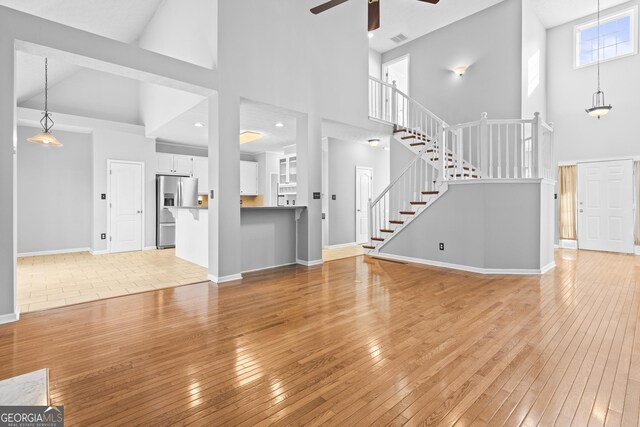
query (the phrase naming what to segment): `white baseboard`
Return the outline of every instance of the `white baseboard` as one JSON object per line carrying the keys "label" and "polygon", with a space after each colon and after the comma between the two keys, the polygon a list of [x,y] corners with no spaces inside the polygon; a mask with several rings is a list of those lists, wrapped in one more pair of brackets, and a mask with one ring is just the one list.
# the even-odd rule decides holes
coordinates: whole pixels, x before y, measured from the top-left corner
{"label": "white baseboard", "polygon": [[0,324],[2,324],[14,322],[19,320],[19,312],[15,312],[17,313],[13,313],[4,315],[0,315]]}
{"label": "white baseboard", "polygon": [[578,249],[577,240],[560,240],[560,244],[559,247],[565,249]]}
{"label": "white baseboard", "polygon": [[147,247],[143,247],[143,251],[154,250],[158,249],[157,248],[156,246],[145,246]]}
{"label": "white baseboard", "polygon": [[640,246],[635,246],[635,253],[636,255],[640,255]]}
{"label": "white baseboard", "polygon": [[296,262],[298,264],[309,267],[323,264],[323,260],[322,259],[310,261],[303,260],[297,259]]}
{"label": "white baseboard", "polygon": [[87,252],[91,252],[90,248],[77,248],[67,249],[55,250],[43,251],[31,252],[21,253],[17,254],[17,257],[26,257],[41,256],[72,253]]}
{"label": "white baseboard", "polygon": [[402,261],[432,266],[436,267],[440,267],[482,274],[503,275],[539,275],[544,273],[555,267],[555,263],[554,262],[547,265],[540,269],[505,269],[481,268],[456,264],[430,260],[421,259],[389,254],[381,254],[370,255],[375,258],[375,257],[397,261]]}
{"label": "white baseboard", "polygon": [[105,255],[109,253],[108,250],[103,250],[95,251],[91,250],[90,253],[95,256],[101,255]]}
{"label": "white baseboard", "polygon": [[262,271],[276,268],[294,265],[298,264],[295,262],[292,263],[288,263],[277,265],[266,267],[249,270],[245,270],[241,272],[243,273],[248,273]]}
{"label": "white baseboard", "polygon": [[235,274],[233,275],[223,276],[219,277],[211,275],[207,276],[208,280],[218,284],[232,281],[241,280],[242,278],[242,274]]}
{"label": "white baseboard", "polygon": [[325,249],[335,249],[346,248],[356,246],[359,244],[355,242],[350,242],[352,243],[347,243],[334,245],[330,245],[324,248]]}

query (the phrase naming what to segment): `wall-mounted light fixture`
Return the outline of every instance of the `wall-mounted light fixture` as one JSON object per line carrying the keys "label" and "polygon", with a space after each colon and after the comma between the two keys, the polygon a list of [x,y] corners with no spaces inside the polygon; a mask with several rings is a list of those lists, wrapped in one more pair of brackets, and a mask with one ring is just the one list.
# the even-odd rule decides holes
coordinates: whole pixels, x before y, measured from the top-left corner
{"label": "wall-mounted light fixture", "polygon": [[201,122],[197,122],[193,124],[195,125],[194,126],[198,128],[202,128],[206,126]]}
{"label": "wall-mounted light fixture", "polygon": [[380,139],[376,138],[372,139],[369,139],[368,142],[371,147],[377,147],[379,145],[380,141]]}
{"label": "wall-mounted light fixture", "polygon": [[463,76],[466,72],[468,68],[468,66],[464,65],[466,66],[459,66],[453,69],[453,72],[457,74],[459,76]]}

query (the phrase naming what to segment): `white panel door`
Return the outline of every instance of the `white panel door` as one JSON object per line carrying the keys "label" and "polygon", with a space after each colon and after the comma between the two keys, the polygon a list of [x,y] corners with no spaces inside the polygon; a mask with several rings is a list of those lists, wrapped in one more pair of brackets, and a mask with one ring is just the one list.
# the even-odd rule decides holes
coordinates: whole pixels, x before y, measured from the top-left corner
{"label": "white panel door", "polygon": [[372,196],[372,180],[373,170],[370,168],[356,167],[356,243],[363,243],[368,241],[369,218],[368,203]]}
{"label": "white panel door", "polygon": [[110,169],[110,253],[142,250],[143,243],[143,208],[143,169],[141,164],[133,163],[110,162]]}
{"label": "white panel door", "polygon": [[174,158],[174,173],[187,176],[192,176],[193,172],[193,158],[189,156],[175,155]]}
{"label": "white panel door", "polygon": [[631,160],[584,163],[578,164],[578,248],[583,249],[627,253],[632,253],[634,248],[633,229],[633,212],[634,206],[632,168],[633,164]]}

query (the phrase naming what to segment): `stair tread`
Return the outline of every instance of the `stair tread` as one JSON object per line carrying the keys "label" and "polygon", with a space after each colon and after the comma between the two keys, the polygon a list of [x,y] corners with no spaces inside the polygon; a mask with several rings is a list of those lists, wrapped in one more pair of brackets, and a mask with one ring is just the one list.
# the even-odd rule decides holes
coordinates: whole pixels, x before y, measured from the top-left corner
{"label": "stair tread", "polygon": [[439,194],[439,191],[423,191],[422,194],[425,195],[434,195]]}
{"label": "stair tread", "polygon": [[425,201],[413,201],[409,203],[412,205],[425,205],[428,203]]}
{"label": "stair tread", "polygon": [[417,212],[413,211],[400,211],[400,214],[405,215],[413,215]]}
{"label": "stair tread", "polygon": [[371,240],[374,241],[383,241],[386,239],[379,237],[372,237]]}
{"label": "stair tread", "polygon": [[377,248],[375,246],[367,245],[362,245],[363,248],[368,249],[373,249]]}
{"label": "stair tread", "polygon": [[400,225],[404,224],[404,221],[396,220],[390,220],[389,223],[391,224]]}
{"label": "stair tread", "polygon": [[381,232],[388,233],[393,233],[394,231],[395,230],[387,229],[380,229]]}
{"label": "stair tread", "polygon": [[412,143],[409,145],[413,147],[416,146],[423,146],[427,144],[423,142],[421,143]]}

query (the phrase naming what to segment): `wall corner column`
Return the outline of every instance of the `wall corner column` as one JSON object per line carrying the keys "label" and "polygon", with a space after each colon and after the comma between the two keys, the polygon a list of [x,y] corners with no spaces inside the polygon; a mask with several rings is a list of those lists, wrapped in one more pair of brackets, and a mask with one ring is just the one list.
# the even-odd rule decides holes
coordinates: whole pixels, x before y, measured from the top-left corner
{"label": "wall corner column", "polygon": [[238,95],[227,91],[219,91],[208,99],[208,123],[209,143],[208,148],[209,184],[208,228],[208,279],[217,283],[241,279],[241,274],[240,177],[240,150],[239,143],[240,121],[240,99]]}
{"label": "wall corner column", "polygon": [[0,41],[0,170],[0,224],[0,278],[0,323],[4,323],[18,320],[19,313],[17,302],[17,269],[16,265],[17,247],[17,142],[16,115],[15,76],[16,53],[14,47],[13,39],[4,36]]}
{"label": "wall corner column", "polygon": [[297,263],[308,266],[322,264],[322,199],[313,197],[316,192],[319,197],[322,193],[322,120],[318,115],[311,114],[297,119],[296,123],[297,165],[297,199],[296,203],[307,207],[300,215],[297,226]]}

